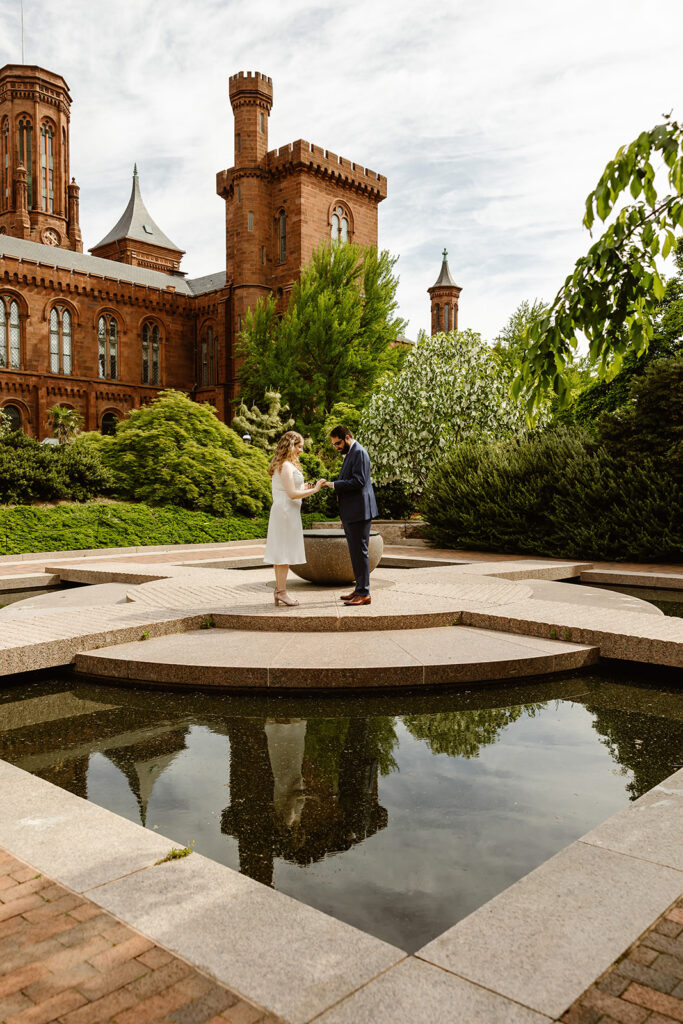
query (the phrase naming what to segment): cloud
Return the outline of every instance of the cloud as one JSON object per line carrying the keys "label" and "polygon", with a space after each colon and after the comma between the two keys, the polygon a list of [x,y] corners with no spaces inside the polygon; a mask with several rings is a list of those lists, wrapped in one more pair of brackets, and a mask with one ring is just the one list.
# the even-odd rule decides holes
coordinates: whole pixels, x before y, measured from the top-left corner
{"label": "cloud", "polygon": [[[63,74],[73,96],[71,130],[72,170],[81,186],[81,218],[86,247],[95,244],[114,224],[127,204],[133,162],[138,161],[144,198],[155,220],[187,253],[182,266],[192,276],[214,271],[225,265],[223,203],[215,194],[215,172],[232,164],[232,117],[228,99],[228,76],[238,70],[259,70],[272,76],[275,92],[269,144],[273,149],[302,136],[388,176],[390,194],[380,208],[380,244],[399,255],[399,301],[411,337],[428,324],[428,288],[438,276],[442,247],[448,247],[451,270],[461,287],[461,323],[492,337],[523,298],[551,297],[590,240],[580,224],[585,197],[615,149],[658,121],[680,95],[678,40],[683,24],[680,0],[520,0],[515,6],[499,0],[429,6],[397,5],[391,0],[339,3],[304,0],[206,0],[201,5],[172,0],[60,0],[25,0],[26,60]],[[19,0],[0,0],[0,61],[20,61]]]}

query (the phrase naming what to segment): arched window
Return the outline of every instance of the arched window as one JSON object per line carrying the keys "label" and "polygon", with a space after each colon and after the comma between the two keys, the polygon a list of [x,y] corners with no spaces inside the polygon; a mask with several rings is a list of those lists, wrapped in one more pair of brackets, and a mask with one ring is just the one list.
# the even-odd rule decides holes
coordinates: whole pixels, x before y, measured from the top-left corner
{"label": "arched window", "polygon": [[17,405],[9,404],[3,407],[1,411],[5,414],[9,421],[11,431],[17,431],[22,429],[22,416],[21,411]]}
{"label": "arched window", "polygon": [[156,385],[160,384],[160,330],[156,324],[145,322],[142,328],[142,383]]}
{"label": "arched window", "polygon": [[19,162],[26,169],[27,175],[28,199],[28,208],[33,209],[33,178],[32,155],[32,125],[30,119],[25,115],[19,118],[18,127],[18,142]]}
{"label": "arched window", "polygon": [[0,209],[8,209],[10,205],[10,184],[11,180],[10,159],[9,120],[5,118],[0,129]]}
{"label": "arched window", "polygon": [[449,304],[445,302],[444,307],[444,330],[449,332],[450,326],[449,319],[450,311]]}
{"label": "arched window", "polygon": [[0,369],[18,369],[21,365],[21,336],[19,306],[18,302],[9,296],[0,296]]}
{"label": "arched window", "polygon": [[441,327],[441,313],[439,304],[435,304],[435,329],[438,331]]}
{"label": "arched window", "polygon": [[101,423],[101,434],[112,436],[116,433],[117,422],[118,424],[118,418],[114,412],[108,412],[103,415]]}
{"label": "arched window", "polygon": [[334,207],[331,220],[331,240],[346,243],[349,239],[349,217],[348,213],[343,206],[339,205]]}
{"label": "arched window", "polygon": [[279,257],[281,264],[286,261],[287,248],[286,237],[286,214],[284,210],[281,210],[278,217],[279,235]]}
{"label": "arched window", "polygon": [[54,128],[48,123],[42,123],[41,128],[41,186],[42,210],[54,213]]}
{"label": "arched window", "polygon": [[68,375],[72,374],[72,320],[71,313],[64,307],[57,305],[50,311],[49,330],[50,372]]}
{"label": "arched window", "polygon": [[98,376],[103,379],[118,379],[118,325],[114,317],[109,314],[104,314],[99,317],[98,324]]}

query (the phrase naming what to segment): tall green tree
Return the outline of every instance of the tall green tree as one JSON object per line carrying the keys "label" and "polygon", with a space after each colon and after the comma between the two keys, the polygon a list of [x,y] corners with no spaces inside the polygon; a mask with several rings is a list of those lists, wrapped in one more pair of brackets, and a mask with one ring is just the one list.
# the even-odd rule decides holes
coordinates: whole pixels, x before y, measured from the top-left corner
{"label": "tall green tree", "polygon": [[343,402],[360,407],[378,380],[386,373],[397,370],[404,354],[390,345],[405,331],[405,323],[397,315],[396,291],[398,280],[393,272],[396,260],[385,251],[351,245],[324,244],[317,249],[294,287],[288,308],[282,319],[278,318],[272,297],[248,312],[238,351],[243,360],[238,375],[243,403],[259,404],[267,391],[277,390],[290,409],[298,428],[305,432],[324,419],[335,403]]}
{"label": "tall green tree", "polygon": [[[527,407],[532,416],[548,390],[555,391],[561,403],[568,400],[566,369],[577,346],[577,332],[582,332],[589,342],[589,356],[603,374],[629,350],[637,354],[646,351],[655,333],[655,318],[665,291],[657,260],[669,256],[683,225],[683,126],[667,117],[663,123],[643,133],[629,145],[620,148],[587,198],[583,224],[591,231],[597,218],[604,223],[614,212],[616,217],[584,257],[579,259],[545,315],[530,325],[527,333],[529,345],[515,388],[516,395],[528,394]],[[655,161],[662,160],[665,195],[656,179]],[[625,202],[629,193],[634,202]]]}

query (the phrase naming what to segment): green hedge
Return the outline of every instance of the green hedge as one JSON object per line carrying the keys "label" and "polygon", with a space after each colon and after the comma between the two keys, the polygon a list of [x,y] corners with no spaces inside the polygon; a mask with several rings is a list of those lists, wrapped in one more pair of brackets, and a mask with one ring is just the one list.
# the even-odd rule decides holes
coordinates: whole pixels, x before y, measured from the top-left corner
{"label": "green hedge", "polygon": [[[143,504],[115,503],[87,503],[83,504],[64,504],[53,507],[37,506],[20,506],[0,508],[0,554],[16,554],[32,552],[152,545],[202,543],[263,538],[267,531],[268,516],[251,519],[243,517],[217,517],[172,506],[150,507]],[[318,514],[304,515],[303,520],[306,527],[324,517]]]}
{"label": "green hedge", "polygon": [[642,455],[635,459],[612,453],[581,431],[558,431],[491,444],[469,443],[458,445],[433,471],[423,498],[422,510],[429,523],[428,538],[438,546],[600,560],[679,561],[683,547],[683,525],[680,517],[682,490],[672,464]]}
{"label": "green hedge", "polygon": [[0,437],[0,503],[14,504],[63,499],[82,501],[107,492],[112,483],[111,474],[101,463],[97,451],[89,447],[78,445],[62,445],[54,447],[44,445],[18,431]]}

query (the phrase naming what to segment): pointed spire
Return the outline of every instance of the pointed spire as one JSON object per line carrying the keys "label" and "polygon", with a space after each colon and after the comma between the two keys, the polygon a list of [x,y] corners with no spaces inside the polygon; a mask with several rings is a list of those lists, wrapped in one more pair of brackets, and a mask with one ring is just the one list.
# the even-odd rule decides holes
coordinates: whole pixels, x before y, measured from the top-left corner
{"label": "pointed spire", "polygon": [[136,162],[134,168],[131,195],[127,206],[123,214],[112,230],[95,246],[89,250],[92,252],[115,241],[130,239],[147,242],[159,247],[173,250],[177,252],[183,252],[161,230],[151,217],[145,205],[141,195],[138,171]]}
{"label": "pointed spire", "polygon": [[448,263],[448,252],[445,247],[442,254],[443,260],[440,273],[438,279],[432,287],[442,287],[446,286],[453,287],[457,287],[456,283],[452,277]]}

